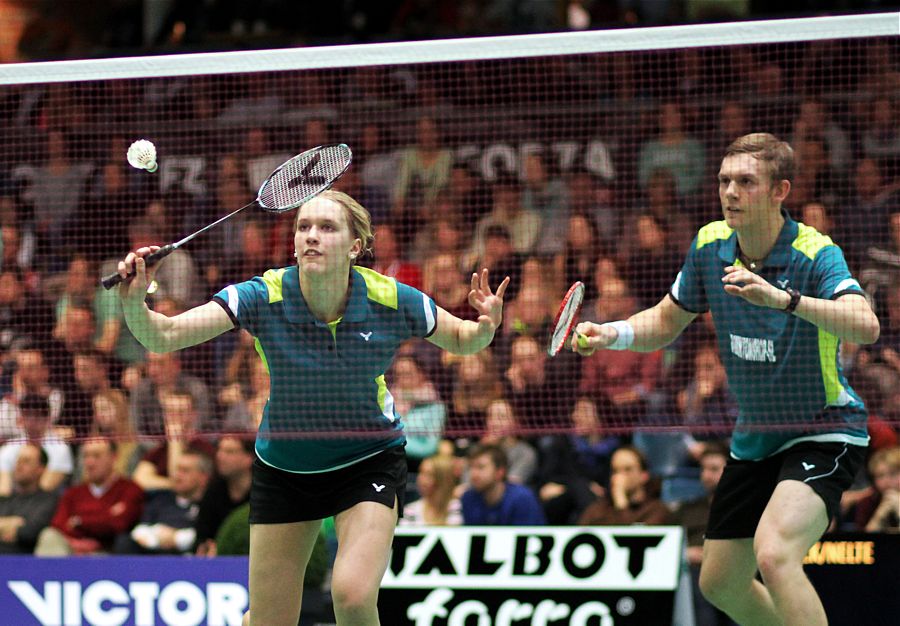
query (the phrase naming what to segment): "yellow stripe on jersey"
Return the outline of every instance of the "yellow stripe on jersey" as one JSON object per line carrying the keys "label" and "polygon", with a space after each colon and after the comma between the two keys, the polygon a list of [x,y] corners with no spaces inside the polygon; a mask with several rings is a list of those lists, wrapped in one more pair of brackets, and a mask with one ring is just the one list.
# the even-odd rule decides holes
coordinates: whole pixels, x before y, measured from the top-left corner
{"label": "yellow stripe on jersey", "polygon": [[368,268],[354,266],[353,270],[360,274],[365,281],[367,288],[367,294],[369,299],[395,310],[398,309],[398,290],[396,280],[380,274]]}
{"label": "yellow stripe on jersey", "polygon": [[264,351],[260,342],[258,338],[254,337],[254,343],[255,349],[262,361],[265,367],[267,372],[269,372],[269,367],[267,359]]}
{"label": "yellow stripe on jersey", "polygon": [[283,301],[283,293],[282,289],[283,275],[288,268],[281,268],[279,269],[272,269],[268,270],[264,273],[262,278],[267,287],[268,295],[268,303],[273,303]]}
{"label": "yellow stripe on jersey", "polygon": [[724,220],[712,222],[704,226],[698,231],[696,249],[700,249],[705,246],[715,241],[729,238],[733,231]]}
{"label": "yellow stripe on jersey", "polygon": [[820,364],[827,406],[840,405],[838,401],[844,392],[844,388],[840,381],[837,368],[837,356],[839,341],[838,337],[820,328],[818,332],[818,340]]}
{"label": "yellow stripe on jersey", "polygon": [[810,259],[814,259],[820,250],[825,247],[834,244],[831,238],[818,232],[813,228],[802,223],[798,223],[798,234],[792,243],[792,247],[802,253]]}

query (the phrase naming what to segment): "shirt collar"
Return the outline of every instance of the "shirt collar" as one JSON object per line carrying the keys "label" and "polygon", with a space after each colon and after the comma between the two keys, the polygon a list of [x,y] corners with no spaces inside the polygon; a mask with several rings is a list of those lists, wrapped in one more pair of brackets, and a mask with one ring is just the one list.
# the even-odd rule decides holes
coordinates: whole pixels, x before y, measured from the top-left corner
{"label": "shirt collar", "polygon": [[[798,234],[798,224],[790,216],[786,209],[782,208],[781,212],[784,219],[784,223],[777,239],[770,253],[764,260],[763,267],[785,267],[789,264],[791,257],[791,247]],[[731,264],[738,258],[738,241],[736,232],[732,232],[731,236],[719,247],[719,257],[724,261]]]}
{"label": "shirt collar", "polygon": [[[317,320],[310,310],[300,289],[299,278],[299,267],[291,266],[282,274],[282,290],[285,315],[288,321],[292,323],[325,323]],[[359,322],[364,320],[366,316],[367,288],[364,278],[358,272],[351,268],[350,275],[350,292],[346,308],[341,321]]]}

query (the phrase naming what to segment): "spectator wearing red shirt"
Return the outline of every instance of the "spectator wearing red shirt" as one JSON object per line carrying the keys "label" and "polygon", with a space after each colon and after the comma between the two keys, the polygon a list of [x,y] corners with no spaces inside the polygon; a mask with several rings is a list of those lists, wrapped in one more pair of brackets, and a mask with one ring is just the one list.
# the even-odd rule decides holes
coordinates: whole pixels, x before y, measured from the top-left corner
{"label": "spectator wearing red shirt", "polygon": [[124,478],[115,471],[117,450],[114,442],[104,438],[95,438],[84,443],[81,450],[84,482],[65,491],[56,510],[50,526],[40,533],[35,550],[36,556],[65,556],[75,554],[94,554],[108,552],[117,536],[130,530],[139,520],[143,508],[144,494],[140,487],[128,478]]}

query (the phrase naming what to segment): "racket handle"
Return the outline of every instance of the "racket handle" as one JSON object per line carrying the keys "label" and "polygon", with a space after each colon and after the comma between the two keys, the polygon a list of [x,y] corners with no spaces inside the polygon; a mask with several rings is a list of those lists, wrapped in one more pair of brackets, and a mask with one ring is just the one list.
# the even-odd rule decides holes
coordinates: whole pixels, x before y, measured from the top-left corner
{"label": "racket handle", "polygon": [[[169,244],[143,258],[148,266],[153,266],[178,248],[173,244]],[[122,282],[129,279],[134,276],[135,272],[131,271],[124,280],[117,272],[102,278],[101,283],[104,288],[108,290]]]}

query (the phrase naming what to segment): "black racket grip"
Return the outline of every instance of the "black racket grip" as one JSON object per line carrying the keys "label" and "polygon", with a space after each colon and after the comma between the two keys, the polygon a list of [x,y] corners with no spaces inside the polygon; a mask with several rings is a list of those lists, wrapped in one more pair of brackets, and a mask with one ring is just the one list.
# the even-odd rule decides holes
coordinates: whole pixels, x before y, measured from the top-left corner
{"label": "black racket grip", "polygon": [[[143,258],[148,266],[153,266],[177,249],[173,244],[169,244]],[[107,290],[134,276],[135,272],[130,272],[124,280],[117,272],[104,277],[101,281],[102,286]]]}

